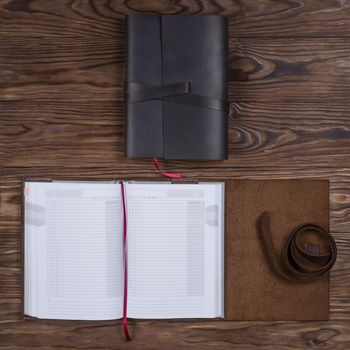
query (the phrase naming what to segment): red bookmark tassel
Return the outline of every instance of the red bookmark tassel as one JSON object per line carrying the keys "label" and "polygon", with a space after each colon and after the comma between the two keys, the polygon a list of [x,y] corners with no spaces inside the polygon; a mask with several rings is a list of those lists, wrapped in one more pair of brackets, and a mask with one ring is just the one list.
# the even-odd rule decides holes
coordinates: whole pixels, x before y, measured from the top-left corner
{"label": "red bookmark tassel", "polygon": [[159,162],[157,158],[153,158],[153,163],[155,168],[163,175],[170,178],[182,178],[182,174],[180,173],[170,173],[162,171],[159,166]]}
{"label": "red bookmark tassel", "polygon": [[128,330],[127,315],[127,300],[128,286],[127,263],[127,220],[126,209],[125,192],[124,183],[120,181],[121,189],[122,204],[123,214],[123,255],[124,277],[124,290],[123,313],[123,322],[122,320],[123,329],[126,341],[130,341],[131,337]]}

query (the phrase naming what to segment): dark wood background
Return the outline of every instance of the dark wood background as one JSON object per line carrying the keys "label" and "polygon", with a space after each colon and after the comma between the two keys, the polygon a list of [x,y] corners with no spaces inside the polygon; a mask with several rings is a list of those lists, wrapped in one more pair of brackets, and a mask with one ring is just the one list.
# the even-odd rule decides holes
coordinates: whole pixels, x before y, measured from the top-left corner
{"label": "dark wood background", "polygon": [[[265,350],[318,349],[350,349],[350,109],[350,3],[345,0],[143,0],[116,1],[100,0],[0,0],[0,221],[0,349],[162,349],[261,349]],[[339,257],[331,275],[330,322],[235,322],[213,321],[207,322],[149,321],[131,322],[135,340],[128,344],[124,342],[119,321],[107,322],[24,321],[20,320],[20,180],[22,176],[69,178],[89,177],[96,178],[158,177],[148,160],[133,161],[123,158],[124,128],[123,83],[125,52],[124,41],[125,37],[124,18],[127,13],[199,15],[204,14],[225,14],[230,18],[230,97],[232,113],[230,120],[230,160],[221,162],[181,162],[161,163],[164,167],[190,175],[214,178],[320,178],[331,180],[331,229],[339,248]]]}

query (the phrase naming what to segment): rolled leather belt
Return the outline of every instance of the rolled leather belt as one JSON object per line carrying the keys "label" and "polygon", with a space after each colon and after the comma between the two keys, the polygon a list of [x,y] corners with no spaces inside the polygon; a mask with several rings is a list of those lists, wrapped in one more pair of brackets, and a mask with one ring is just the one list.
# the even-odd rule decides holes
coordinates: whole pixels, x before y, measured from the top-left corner
{"label": "rolled leather belt", "polygon": [[[334,264],[337,254],[337,250],[335,241],[328,231],[317,225],[309,223],[304,224],[297,227],[291,232],[281,257],[277,254],[273,244],[269,220],[269,216],[268,212],[262,213],[257,222],[258,231],[264,247],[267,256],[274,270],[281,276],[289,280],[297,282],[311,282],[325,275],[331,268]],[[307,241],[311,236],[316,237],[318,241],[322,243],[325,253],[320,253],[319,245],[306,243],[302,247],[299,241]]]}

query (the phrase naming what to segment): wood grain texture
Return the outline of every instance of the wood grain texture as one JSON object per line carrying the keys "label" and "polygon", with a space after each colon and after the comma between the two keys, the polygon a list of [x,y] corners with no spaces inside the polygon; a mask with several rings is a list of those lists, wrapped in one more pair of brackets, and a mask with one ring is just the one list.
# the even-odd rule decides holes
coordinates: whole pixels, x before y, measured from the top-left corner
{"label": "wood grain texture", "polygon": [[342,319],[349,320],[350,316],[350,305],[349,301],[350,289],[350,233],[336,233],[332,230],[332,235],[334,236],[337,246],[338,253],[337,260],[334,267],[331,272],[330,295],[330,320],[340,320]]}
{"label": "wood grain texture", "polygon": [[350,67],[348,58],[350,51],[350,40],[346,38],[339,38],[335,40],[331,38],[276,38],[272,40],[259,38],[235,38],[230,40],[230,100],[235,101],[249,101],[278,102],[287,101],[292,102],[299,101],[310,101],[319,102],[325,99],[329,102],[348,100],[347,93],[350,81]]}
{"label": "wood grain texture", "polygon": [[2,0],[0,4],[0,14],[3,36],[11,37],[16,36],[31,38],[63,38],[84,37],[91,38],[95,38],[96,41],[104,37],[110,37],[118,30],[124,30],[124,15],[113,10],[111,1],[93,1],[85,0],[81,1],[61,0],[51,0],[49,6],[47,0]]}
{"label": "wood grain texture", "polygon": [[148,321],[130,322],[130,328],[134,334],[133,342],[125,343],[117,329],[121,327],[120,321],[114,322],[93,322],[45,321],[33,320],[33,321],[1,323],[0,332],[0,342],[5,349],[38,348],[47,350],[60,349],[102,349],[106,350],[129,349],[216,349],[283,350],[317,349],[332,350],[348,350],[350,343],[350,336],[347,323],[343,321],[338,321],[331,324],[323,322],[310,323],[306,322],[235,322],[213,321],[209,322],[195,321],[190,322]]}
{"label": "wood grain texture", "polygon": [[349,232],[350,224],[350,182],[346,181],[345,182],[339,181],[333,181],[330,186],[331,220],[331,227],[334,232]]}
{"label": "wood grain texture", "polygon": [[[79,167],[83,164],[88,167],[122,167],[130,164],[136,167],[142,166],[144,170],[150,170],[149,162],[144,160],[137,163],[123,158],[124,148],[124,107],[121,101],[105,101],[93,102],[75,97],[77,102],[69,100],[46,102],[32,101],[0,102],[1,116],[3,130],[0,134],[0,165],[10,167],[23,166],[48,166]],[[327,102],[313,103],[270,103],[257,102],[253,103],[233,103],[229,127],[229,140],[230,161],[212,163],[223,170],[241,167],[271,167],[272,172],[278,172],[281,165],[297,168],[307,167],[311,162],[314,167],[339,167],[350,166],[349,150],[350,146],[350,103],[332,104]],[[193,162],[189,166],[203,167],[203,162]],[[187,162],[180,162],[173,165],[181,164],[182,170],[188,167]],[[15,149],[16,157],[12,157]]]}
{"label": "wood grain texture", "polygon": [[349,151],[349,105],[343,106],[321,101],[317,103],[272,103],[268,102],[250,103],[234,103],[232,107],[234,112],[230,122],[230,153],[235,164],[250,166],[270,166],[275,167],[293,165],[297,167],[311,164],[315,167],[329,167],[333,166],[340,167],[350,163]]}
{"label": "wood grain texture", "polygon": [[[235,37],[300,37],[311,36],[315,37],[344,36],[350,37],[350,9],[346,1],[334,0],[259,0],[258,5],[255,0],[234,1],[230,0],[123,0],[83,0],[79,1],[61,0],[50,0],[50,5],[47,5],[47,0],[1,0],[0,5],[0,17],[4,26],[3,33],[8,36],[39,37],[50,37],[55,38],[70,37],[94,37],[98,38],[112,36],[112,32],[121,28],[123,19],[126,14],[200,15],[211,14],[218,14],[230,17],[230,36]],[[31,19],[35,16],[35,22]]]}
{"label": "wood grain texture", "polygon": [[[347,1],[337,0],[175,0],[0,0],[0,312],[0,349],[15,350],[40,348],[44,350],[87,349],[239,349],[288,350],[305,349],[346,350],[350,348],[350,124],[348,94],[350,86],[350,7]],[[123,341],[120,321],[110,322],[20,321],[20,252],[20,182],[22,176],[64,179],[158,178],[149,160],[124,159],[124,110],[125,14],[139,14],[221,14],[229,17],[229,87],[231,107],[229,138],[230,159],[222,162],[161,162],[162,167],[204,179],[247,178],[257,179],[276,178],[307,178],[330,179],[331,231],[337,242],[339,256],[331,274],[330,307],[330,322],[294,323],[276,322],[169,321],[131,321],[131,328],[135,338],[129,345]]]}
{"label": "wood grain texture", "polygon": [[[61,99],[72,103],[83,99],[92,102],[105,102],[112,101],[122,104],[124,94],[125,30],[121,29],[112,33],[110,37],[96,39],[92,37],[82,38],[41,38],[11,37],[2,39],[3,49],[0,53],[0,63],[2,67],[0,74],[2,85],[0,101],[29,101],[56,102]],[[263,38],[230,38],[229,95],[231,102],[320,102],[320,98],[336,102],[348,102],[348,91],[350,87],[350,66],[348,60],[350,53],[350,38],[340,38],[336,41],[332,38],[275,38],[271,40]],[[31,53],[28,58],[27,52]]]}

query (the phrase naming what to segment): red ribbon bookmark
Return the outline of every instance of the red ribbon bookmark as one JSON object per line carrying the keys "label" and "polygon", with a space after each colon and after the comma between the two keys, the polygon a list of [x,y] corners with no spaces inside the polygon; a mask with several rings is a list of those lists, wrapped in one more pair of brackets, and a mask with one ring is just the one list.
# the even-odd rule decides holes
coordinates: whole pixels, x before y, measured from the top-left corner
{"label": "red ribbon bookmark", "polygon": [[[125,188],[124,183],[120,180],[122,202],[123,216],[123,256],[124,278],[124,287],[123,310],[123,319],[122,321],[123,329],[126,341],[130,341],[131,337],[128,330],[127,315],[127,305],[128,297],[127,299],[128,287],[127,262],[127,215],[125,195]],[[164,172],[160,170],[159,163],[157,158],[153,158],[153,163],[156,169],[163,175],[170,178],[182,178],[182,174],[178,173],[172,173]]]}
{"label": "red ribbon bookmark", "polygon": [[129,335],[127,319],[127,300],[128,286],[127,263],[127,217],[126,210],[125,191],[124,184],[122,181],[120,182],[121,188],[122,205],[123,213],[123,255],[124,277],[124,290],[123,313],[123,322],[122,320],[123,329],[126,341],[130,341],[131,340],[131,336]]}
{"label": "red ribbon bookmark", "polygon": [[157,158],[153,158],[153,163],[156,169],[163,175],[170,178],[182,178],[182,174],[180,173],[170,173],[162,171],[159,166],[159,162]]}

